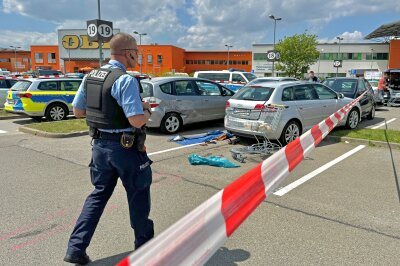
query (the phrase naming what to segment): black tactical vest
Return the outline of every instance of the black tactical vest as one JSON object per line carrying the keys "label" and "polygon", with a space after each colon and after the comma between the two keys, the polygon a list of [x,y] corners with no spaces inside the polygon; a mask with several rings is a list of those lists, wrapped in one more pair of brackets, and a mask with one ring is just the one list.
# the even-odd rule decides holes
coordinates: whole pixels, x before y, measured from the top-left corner
{"label": "black tactical vest", "polygon": [[121,75],[126,74],[126,72],[118,68],[111,69],[104,69],[92,70],[88,75],[86,79],[86,99],[87,103],[86,112],[86,120],[88,125],[93,128],[102,129],[122,129],[131,127],[129,122],[124,113],[122,108],[111,94],[111,89],[114,83]]}

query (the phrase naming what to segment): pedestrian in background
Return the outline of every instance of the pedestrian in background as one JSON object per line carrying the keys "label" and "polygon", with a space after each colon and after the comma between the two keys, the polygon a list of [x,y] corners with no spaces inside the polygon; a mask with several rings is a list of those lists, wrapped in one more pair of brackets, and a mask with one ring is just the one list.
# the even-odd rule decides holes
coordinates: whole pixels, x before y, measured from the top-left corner
{"label": "pedestrian in background", "polygon": [[319,78],[315,76],[315,75],[314,71],[310,71],[309,74],[309,76],[308,81],[313,82],[320,82]]}
{"label": "pedestrian in background", "polygon": [[90,128],[90,134],[93,139],[92,158],[90,164],[91,181],[94,187],[93,192],[88,196],[68,242],[68,247],[64,261],[84,265],[91,261],[86,252],[101,216],[107,203],[113,192],[119,177],[127,193],[131,226],[134,231],[135,237],[134,248],[138,248],[154,236],[154,228],[153,221],[149,219],[150,207],[150,186],[152,182],[152,172],[150,166],[152,162],[148,157],[144,147],[144,140],[145,134],[141,129],[151,116],[150,105],[141,101],[138,81],[126,73],[126,68],[135,67],[138,57],[138,49],[136,41],[131,35],[124,33],[118,33],[110,40],[111,61],[99,70],[94,70],[87,75],[82,83],[72,104],[75,117],[85,117]]}

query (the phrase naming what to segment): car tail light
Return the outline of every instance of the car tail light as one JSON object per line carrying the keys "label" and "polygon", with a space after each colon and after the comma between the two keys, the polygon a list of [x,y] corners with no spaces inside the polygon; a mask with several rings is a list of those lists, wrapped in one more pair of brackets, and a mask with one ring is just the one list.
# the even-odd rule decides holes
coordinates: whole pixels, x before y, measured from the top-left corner
{"label": "car tail light", "polygon": [[261,110],[265,108],[265,105],[261,104],[256,104],[254,108],[254,109],[259,110]]}
{"label": "car tail light", "polygon": [[150,108],[154,108],[160,105],[157,103],[150,103]]}
{"label": "car tail light", "polygon": [[19,93],[16,95],[20,98],[31,98],[32,96],[32,94],[30,93]]}
{"label": "car tail light", "polygon": [[226,101],[225,109],[229,108],[230,106],[230,102],[228,101]]}

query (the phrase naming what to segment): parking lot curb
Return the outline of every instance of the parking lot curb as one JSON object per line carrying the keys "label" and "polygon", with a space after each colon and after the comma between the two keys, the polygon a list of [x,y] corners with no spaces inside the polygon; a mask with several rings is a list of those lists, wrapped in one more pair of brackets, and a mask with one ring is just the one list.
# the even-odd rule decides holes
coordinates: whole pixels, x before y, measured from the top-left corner
{"label": "parking lot curb", "polygon": [[4,116],[0,117],[0,120],[4,120],[15,119],[22,118],[26,118],[26,117],[18,115],[14,115],[10,116]]}
{"label": "parking lot curb", "polygon": [[[370,140],[353,138],[345,137],[333,136],[329,135],[324,139],[331,142],[343,142],[357,144],[371,146],[376,147],[387,148],[388,146],[388,142]],[[400,144],[396,143],[389,143],[391,148],[400,149]]]}
{"label": "parking lot curb", "polygon": [[88,130],[84,131],[80,131],[68,133],[52,133],[46,132],[39,130],[30,128],[23,126],[21,127],[19,127],[19,131],[22,132],[38,136],[50,138],[67,138],[81,136],[88,135]]}

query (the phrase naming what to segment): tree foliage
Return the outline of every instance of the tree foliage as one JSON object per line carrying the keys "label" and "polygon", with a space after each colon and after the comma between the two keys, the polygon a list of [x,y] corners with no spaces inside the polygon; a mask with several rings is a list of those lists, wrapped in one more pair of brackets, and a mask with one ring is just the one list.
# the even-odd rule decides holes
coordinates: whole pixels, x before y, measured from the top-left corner
{"label": "tree foliage", "polygon": [[303,74],[307,71],[310,65],[314,64],[318,60],[319,56],[319,52],[317,49],[317,36],[304,33],[302,34],[297,34],[290,37],[286,37],[278,42],[275,46],[276,50],[280,52],[281,59],[276,65],[276,70],[283,71],[289,76],[293,76],[297,78],[303,78]]}

